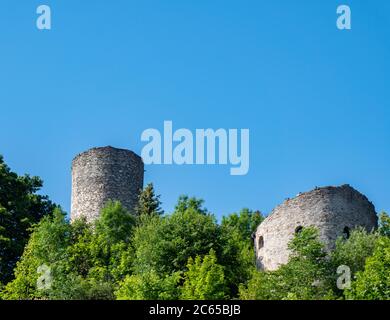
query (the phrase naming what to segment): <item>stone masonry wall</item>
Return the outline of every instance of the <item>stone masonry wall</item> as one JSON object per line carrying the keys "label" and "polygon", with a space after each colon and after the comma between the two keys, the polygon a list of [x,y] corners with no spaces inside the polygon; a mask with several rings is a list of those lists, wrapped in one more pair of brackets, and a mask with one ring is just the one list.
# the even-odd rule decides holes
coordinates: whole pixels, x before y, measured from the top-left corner
{"label": "stone masonry wall", "polygon": [[312,191],[300,194],[296,198],[287,200],[282,204],[274,209],[270,215],[259,225],[255,233],[255,248],[257,265],[259,269],[268,270],[276,270],[280,265],[288,262],[289,252],[287,246],[289,242],[300,227],[314,226],[318,228],[320,233],[320,239],[325,243],[328,250],[333,248],[336,239],[346,233],[358,226],[363,226],[368,232],[377,227],[377,217],[374,206],[366,197],[348,185],[344,185],[340,187],[331,187],[317,188]]}
{"label": "stone masonry wall", "polygon": [[143,187],[144,165],[141,158],[132,151],[110,147],[103,147],[99,148],[94,148],[82,153],[75,157],[72,163],[72,192],[71,219],[73,220],[81,216],[85,216],[89,222],[98,217],[101,209],[109,200],[119,200],[128,210],[132,211],[136,205],[139,193]]}

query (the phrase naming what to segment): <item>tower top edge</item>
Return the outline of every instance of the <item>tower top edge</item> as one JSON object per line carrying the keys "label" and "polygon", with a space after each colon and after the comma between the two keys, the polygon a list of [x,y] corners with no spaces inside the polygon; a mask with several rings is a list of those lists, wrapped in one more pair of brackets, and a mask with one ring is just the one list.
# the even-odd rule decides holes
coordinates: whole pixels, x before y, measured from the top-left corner
{"label": "tower top edge", "polygon": [[82,152],[77,154],[72,160],[72,164],[78,159],[84,156],[90,155],[93,154],[101,154],[120,153],[126,153],[131,156],[135,157],[142,161],[142,159],[138,154],[131,150],[122,148],[118,148],[110,146],[106,146],[102,147],[94,147]]}
{"label": "tower top edge", "polygon": [[373,212],[376,212],[375,208],[371,201],[363,194],[348,184],[343,184],[336,186],[332,185],[320,187],[316,187],[310,191],[302,192],[298,193],[295,197],[286,199],[280,204],[275,207],[269,214],[263,222],[265,222],[273,217],[273,216],[278,209],[288,205],[291,201],[307,201],[304,200],[313,197],[319,197],[317,198],[331,196],[337,194],[352,194],[361,201],[366,202],[371,208]]}

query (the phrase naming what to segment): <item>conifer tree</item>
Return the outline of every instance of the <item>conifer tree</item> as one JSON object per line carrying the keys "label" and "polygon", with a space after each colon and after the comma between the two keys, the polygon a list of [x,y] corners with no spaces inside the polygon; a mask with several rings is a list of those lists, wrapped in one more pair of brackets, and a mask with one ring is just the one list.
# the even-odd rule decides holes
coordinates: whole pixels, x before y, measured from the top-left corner
{"label": "conifer tree", "polygon": [[138,203],[135,209],[135,211],[138,216],[145,215],[161,215],[164,213],[160,206],[161,206],[160,195],[156,195],[155,192],[154,187],[152,183],[149,183],[140,194],[139,196]]}

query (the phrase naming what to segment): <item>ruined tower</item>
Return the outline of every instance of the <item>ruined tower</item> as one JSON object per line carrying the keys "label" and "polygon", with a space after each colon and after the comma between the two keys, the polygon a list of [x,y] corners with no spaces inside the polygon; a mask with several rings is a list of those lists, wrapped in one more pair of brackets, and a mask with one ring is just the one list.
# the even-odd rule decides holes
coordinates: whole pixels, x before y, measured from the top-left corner
{"label": "ruined tower", "polygon": [[327,250],[333,249],[336,238],[341,236],[348,237],[351,230],[359,226],[371,231],[377,227],[377,216],[373,204],[363,195],[348,185],[344,185],[339,187],[331,187],[317,188],[309,192],[299,194],[296,198],[287,200],[282,204],[275,208],[271,213],[257,228],[254,235],[256,258],[258,268],[264,270],[275,270],[281,265],[287,263],[289,255],[288,242],[293,238],[295,233],[299,232],[303,227],[314,226],[319,230],[320,240],[324,242]]}
{"label": "ruined tower", "polygon": [[76,156],[72,162],[72,192],[71,215],[72,220],[82,216],[86,217],[88,221],[92,221],[98,217],[101,209],[110,200],[119,200],[125,208],[132,211],[136,205],[139,193],[143,186],[144,166],[142,159],[138,155],[131,151],[123,149],[119,149],[108,146],[108,147],[93,148]]}

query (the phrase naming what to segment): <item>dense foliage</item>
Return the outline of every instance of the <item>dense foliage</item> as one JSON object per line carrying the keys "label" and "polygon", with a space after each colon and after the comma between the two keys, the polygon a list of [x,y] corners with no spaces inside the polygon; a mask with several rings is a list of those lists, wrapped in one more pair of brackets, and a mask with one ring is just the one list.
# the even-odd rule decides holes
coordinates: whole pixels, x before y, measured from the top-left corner
{"label": "dense foliage", "polygon": [[388,215],[383,212],[380,216],[380,228],[371,234],[359,228],[352,231],[348,239],[338,239],[334,250],[328,254],[324,250],[324,245],[319,241],[317,229],[311,228],[305,228],[290,242],[289,247],[292,253],[288,263],[275,271],[261,272],[253,269],[252,278],[245,284],[240,285],[240,299],[276,300],[299,299],[309,300],[314,299],[377,299],[390,300],[390,245]]}
{"label": "dense foliage", "polygon": [[[32,235],[15,270],[15,279],[7,284],[2,293],[2,299],[188,299],[195,298],[222,299],[235,297],[238,292],[238,283],[248,281],[253,263],[253,251],[250,235],[261,220],[261,214],[246,209],[225,219],[219,225],[214,216],[203,207],[201,200],[184,196],[180,198],[173,214],[165,216],[161,215],[158,198],[149,184],[141,195],[143,211],[136,217],[129,213],[117,202],[111,202],[102,210],[100,218],[90,225],[84,220],[75,221],[70,224],[66,219],[65,213],[58,209],[50,216],[45,217],[34,227]],[[146,197],[152,205],[148,206],[145,202]]]}
{"label": "dense foliage", "polygon": [[27,175],[19,176],[10,170],[0,155],[0,286],[11,280],[13,276],[13,270],[18,260],[22,254],[30,235],[30,228],[44,216],[51,213],[54,207],[47,197],[37,194],[37,192],[42,186],[42,181],[37,177],[31,177]]}
{"label": "dense foliage", "polygon": [[[160,200],[150,183],[141,194],[135,215],[125,210],[119,202],[110,202],[103,208],[99,219],[92,224],[82,219],[69,223],[64,212],[59,208],[54,209],[48,200],[34,194],[41,184],[40,179],[16,176],[1,162],[0,211],[1,275],[5,285],[0,294],[1,299],[238,299],[390,299],[390,217],[383,212],[380,216],[379,229],[371,233],[359,228],[352,231],[348,239],[338,238],[333,252],[326,252],[315,228],[304,228],[288,243],[291,253],[289,262],[275,271],[259,271],[255,269],[254,250],[251,235],[264,218],[260,213],[246,209],[223,218],[220,222],[203,206],[203,200],[181,196],[172,214],[164,215],[160,207]],[[17,259],[13,277],[11,271]]]}

